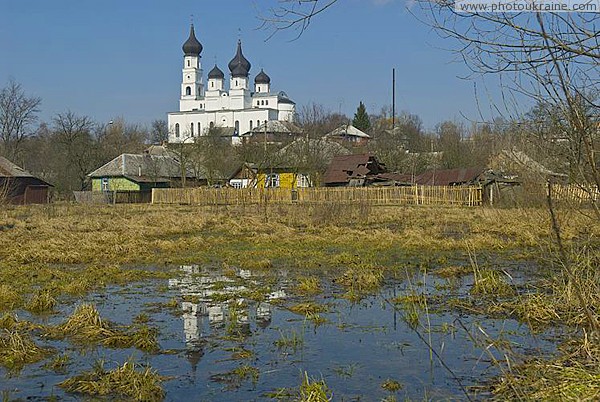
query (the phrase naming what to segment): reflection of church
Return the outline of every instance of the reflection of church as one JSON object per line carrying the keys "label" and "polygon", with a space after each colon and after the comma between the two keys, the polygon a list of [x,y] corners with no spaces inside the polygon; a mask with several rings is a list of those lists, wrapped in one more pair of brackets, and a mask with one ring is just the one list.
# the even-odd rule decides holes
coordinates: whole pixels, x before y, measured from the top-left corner
{"label": "reflection of church", "polygon": [[[178,278],[169,280],[169,288],[178,290],[185,300],[181,305],[183,312],[182,316],[183,324],[184,340],[189,349],[188,356],[194,368],[202,355],[202,348],[203,340],[210,332],[222,329],[230,318],[229,311],[229,301],[223,302],[213,302],[211,296],[217,294],[232,294],[232,300],[237,299],[233,296],[246,289],[246,287],[234,285],[232,279],[223,275],[205,272],[197,265],[181,266],[184,274]],[[272,305],[267,302],[261,302],[254,306],[248,305],[236,314],[236,322],[250,334],[250,319],[253,318],[257,326],[264,329],[270,325],[272,314]],[[241,279],[252,281],[251,275],[249,271],[240,270],[237,275]],[[280,290],[269,295],[268,300],[286,297],[284,292]],[[219,284],[219,290],[213,290],[214,284]],[[249,315],[251,307],[253,315]]]}

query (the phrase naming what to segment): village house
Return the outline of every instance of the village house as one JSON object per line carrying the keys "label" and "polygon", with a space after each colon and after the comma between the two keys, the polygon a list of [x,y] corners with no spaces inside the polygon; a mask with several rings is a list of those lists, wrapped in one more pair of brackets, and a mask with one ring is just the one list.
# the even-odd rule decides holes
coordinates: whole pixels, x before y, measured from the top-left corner
{"label": "village house", "polygon": [[178,160],[172,156],[151,154],[148,152],[143,154],[122,154],[89,174],[92,184],[92,191],[148,191],[155,188],[178,187],[183,180],[195,183],[199,180],[189,169],[183,169]]}
{"label": "village house", "polygon": [[229,185],[235,188],[274,188],[291,189],[313,187],[308,173],[299,173],[296,168],[282,167],[259,167],[253,164],[246,163],[238,169],[230,176]]}
{"label": "village house", "polygon": [[49,190],[52,185],[41,179],[35,176],[3,157],[0,157],[0,204],[4,202],[12,204],[44,204],[49,202]]}
{"label": "village house", "polygon": [[326,138],[332,139],[341,143],[345,143],[349,144],[353,146],[364,146],[368,143],[371,138],[371,136],[367,134],[350,124],[345,124],[326,134]]}
{"label": "village house", "polygon": [[339,187],[344,186],[357,187],[366,186],[378,181],[389,180],[389,179],[380,175],[388,173],[384,164],[379,162],[375,156],[367,153],[368,154],[341,155],[335,156],[331,162],[324,175],[323,182],[324,186],[331,187]]}

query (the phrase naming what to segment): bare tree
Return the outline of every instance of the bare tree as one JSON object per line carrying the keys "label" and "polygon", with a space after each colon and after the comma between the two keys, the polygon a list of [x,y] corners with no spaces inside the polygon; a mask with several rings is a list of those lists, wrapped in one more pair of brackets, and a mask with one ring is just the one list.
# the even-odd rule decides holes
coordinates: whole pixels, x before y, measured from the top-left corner
{"label": "bare tree", "polygon": [[65,191],[80,190],[85,189],[87,182],[87,176],[93,169],[97,168],[101,160],[98,154],[98,149],[92,135],[92,131],[95,125],[91,118],[84,116],[78,116],[70,110],[65,113],[59,113],[52,120],[53,145],[56,150],[55,155],[55,171],[57,175],[58,182],[56,184],[59,190]]}
{"label": "bare tree", "polygon": [[20,84],[11,79],[7,85],[0,92],[0,152],[10,159],[14,159],[18,155],[21,150],[21,146],[25,138],[33,133],[32,127],[37,119],[41,102],[41,98],[35,97],[28,97],[25,93]]}
{"label": "bare tree", "polygon": [[168,141],[168,124],[166,120],[158,119],[151,122],[151,127],[149,139],[151,143],[158,144]]}
{"label": "bare tree", "polygon": [[267,12],[259,17],[263,23],[261,27],[271,32],[269,38],[278,32],[284,30],[294,30],[297,34],[296,38],[300,37],[305,30],[307,29],[311,22],[312,18],[322,13],[335,4],[339,0],[277,0],[277,6],[269,8]]}

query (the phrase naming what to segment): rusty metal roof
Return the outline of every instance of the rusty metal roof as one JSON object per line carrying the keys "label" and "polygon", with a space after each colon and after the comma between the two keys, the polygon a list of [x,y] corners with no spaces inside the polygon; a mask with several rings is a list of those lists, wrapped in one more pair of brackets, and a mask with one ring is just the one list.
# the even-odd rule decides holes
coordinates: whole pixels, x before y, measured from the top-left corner
{"label": "rusty metal roof", "polygon": [[380,164],[373,155],[367,154],[355,154],[353,155],[339,155],[334,157],[324,176],[323,184],[340,184],[347,183],[351,177],[363,177],[369,175],[374,175],[385,172],[385,168],[384,165]]}

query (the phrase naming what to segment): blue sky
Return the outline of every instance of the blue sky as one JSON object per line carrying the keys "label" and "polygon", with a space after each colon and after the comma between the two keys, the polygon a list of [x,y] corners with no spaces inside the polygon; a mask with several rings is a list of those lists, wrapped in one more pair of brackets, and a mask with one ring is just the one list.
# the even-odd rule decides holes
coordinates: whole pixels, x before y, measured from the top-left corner
{"label": "blue sky", "polygon": [[56,113],[70,110],[102,122],[121,116],[127,121],[146,124],[155,119],[166,119],[166,112],[177,110],[180,87],[182,56],[181,46],[187,37],[192,13],[197,36],[203,45],[202,60],[205,75],[216,61],[223,71],[234,54],[237,39],[241,36],[245,55],[252,64],[252,77],[263,68],[271,76],[273,89],[285,91],[300,107],[311,102],[322,104],[328,109],[352,115],[361,100],[372,113],[391,103],[391,69],[396,68],[397,109],[419,114],[428,128],[445,119],[479,118],[478,106],[486,117],[490,116],[488,96],[499,100],[497,84],[493,79],[477,83],[480,99],[477,107],[473,82],[458,78],[467,74],[465,67],[447,49],[457,44],[444,41],[407,11],[405,0],[344,0],[314,20],[307,31],[293,42],[294,32],[284,32],[267,41],[268,32],[257,29],[260,24],[258,16],[277,0],[211,0],[147,1],[0,0],[0,87],[11,78],[22,84],[27,93],[43,98],[41,120],[48,120]]}

